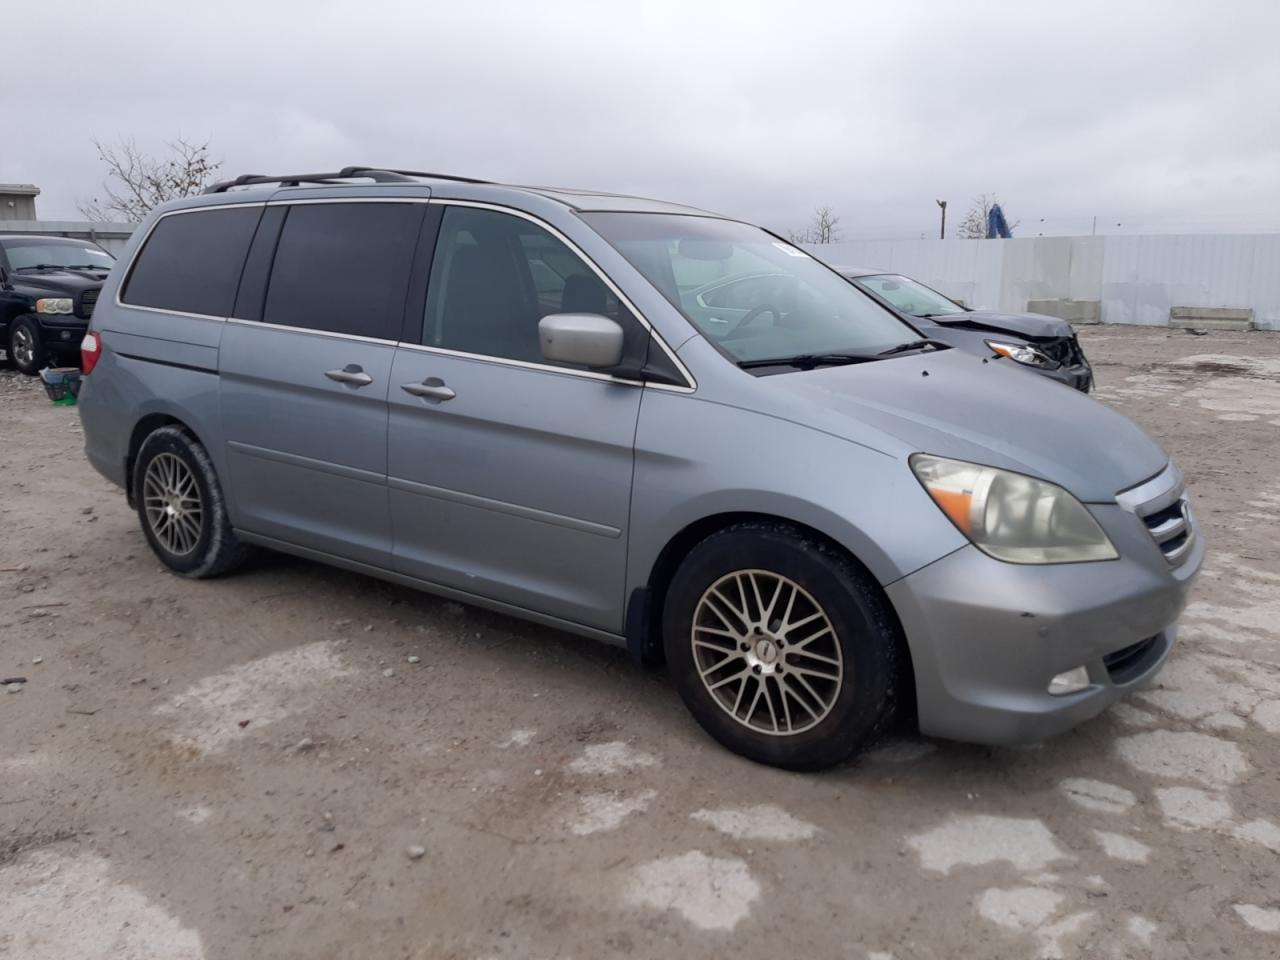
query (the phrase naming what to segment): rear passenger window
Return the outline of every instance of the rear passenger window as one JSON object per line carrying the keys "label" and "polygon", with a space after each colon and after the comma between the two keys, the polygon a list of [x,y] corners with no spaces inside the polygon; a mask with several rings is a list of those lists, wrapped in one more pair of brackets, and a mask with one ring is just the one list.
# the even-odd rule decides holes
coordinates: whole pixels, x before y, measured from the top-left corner
{"label": "rear passenger window", "polygon": [[389,340],[399,339],[411,265],[425,205],[408,203],[339,203],[291,205],[278,242],[262,319],[268,323]]}
{"label": "rear passenger window", "polygon": [[638,336],[639,326],[609,287],[570,249],[547,230],[523,218],[491,210],[454,206],[445,210],[429,281],[423,339],[426,345],[483,355],[546,364],[541,352],[537,322],[544,316],[562,312],[602,314],[620,323],[629,336]]}
{"label": "rear passenger window", "polygon": [[160,219],[151,232],[128,277],[121,295],[122,303],[217,317],[228,317],[232,310],[241,273],[251,239],[262,211],[262,207],[238,207],[168,215]]}

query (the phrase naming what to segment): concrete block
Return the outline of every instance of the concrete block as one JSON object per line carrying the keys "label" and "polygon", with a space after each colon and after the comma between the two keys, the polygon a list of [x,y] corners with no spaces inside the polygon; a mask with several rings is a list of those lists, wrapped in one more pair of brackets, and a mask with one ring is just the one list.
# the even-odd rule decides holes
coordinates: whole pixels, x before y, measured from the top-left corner
{"label": "concrete block", "polygon": [[1254,328],[1254,311],[1250,308],[1176,306],[1170,308],[1170,326],[1179,329],[1198,329],[1232,331],[1247,331]]}
{"label": "concrete block", "polygon": [[1078,300],[1059,298],[1057,299],[1034,299],[1027,302],[1027,311],[1055,317],[1065,320],[1074,325],[1086,325],[1101,323],[1100,308],[1100,301],[1092,300]]}

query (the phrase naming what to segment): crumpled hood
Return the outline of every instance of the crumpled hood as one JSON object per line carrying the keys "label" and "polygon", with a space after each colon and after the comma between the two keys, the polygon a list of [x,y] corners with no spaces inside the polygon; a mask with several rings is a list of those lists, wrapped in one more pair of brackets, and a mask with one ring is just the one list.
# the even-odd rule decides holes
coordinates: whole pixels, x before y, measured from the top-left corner
{"label": "crumpled hood", "polygon": [[997,333],[1005,331],[1032,338],[1070,337],[1074,332],[1070,324],[1059,318],[1033,313],[1007,313],[985,310],[972,310],[961,314],[931,317],[932,322],[948,326],[972,325]]}
{"label": "crumpled hood", "polygon": [[787,409],[783,415],[822,430],[900,456],[923,452],[1005,468],[1045,479],[1062,486],[1084,502],[1114,502],[1116,493],[1158,474],[1169,460],[1159,444],[1131,420],[1072,388],[1004,366],[1010,361],[981,359],[952,349],[845,366],[821,368],[761,378],[761,385],[783,393],[777,397]]}

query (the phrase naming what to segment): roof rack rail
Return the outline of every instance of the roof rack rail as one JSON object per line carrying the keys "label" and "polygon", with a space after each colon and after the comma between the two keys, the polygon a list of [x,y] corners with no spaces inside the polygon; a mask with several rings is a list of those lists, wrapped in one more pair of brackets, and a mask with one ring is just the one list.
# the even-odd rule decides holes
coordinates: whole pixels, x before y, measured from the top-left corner
{"label": "roof rack rail", "polygon": [[363,166],[347,166],[336,172],[287,175],[267,175],[245,174],[232,179],[215,183],[206,188],[202,193],[209,194],[223,193],[234,187],[262,184],[277,183],[283,186],[296,186],[303,183],[336,184],[343,180],[354,179],[369,179],[379,183],[412,183],[417,178],[445,179],[469,183],[486,183],[490,181],[465,177],[417,171],[397,170]]}

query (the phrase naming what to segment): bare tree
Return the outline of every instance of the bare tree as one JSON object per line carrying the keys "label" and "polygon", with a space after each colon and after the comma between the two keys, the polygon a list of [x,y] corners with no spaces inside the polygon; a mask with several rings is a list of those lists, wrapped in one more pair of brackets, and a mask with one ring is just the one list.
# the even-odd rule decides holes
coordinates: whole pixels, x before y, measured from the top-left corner
{"label": "bare tree", "polygon": [[140,221],[156,206],[167,201],[199,193],[221,166],[222,161],[210,159],[208,141],[196,143],[180,138],[168,144],[168,156],[155,156],[144,153],[131,138],[121,140],[117,146],[107,145],[95,139],[93,143],[107,168],[107,176],[103,183],[104,196],[77,202],[77,207],[86,218],[95,221]]}
{"label": "bare tree", "polygon": [[789,232],[789,239],[794,243],[827,244],[839,241],[841,237],[841,233],[838,228],[840,218],[834,214],[831,208],[826,205],[815,209],[811,222],[803,232]]}
{"label": "bare tree", "polygon": [[[957,235],[962,238],[975,239],[987,238],[990,209],[999,202],[995,194],[988,194],[984,193],[973,199],[971,206],[958,227]],[[1014,221],[1009,223],[1010,230],[1018,226],[1021,221]]]}

